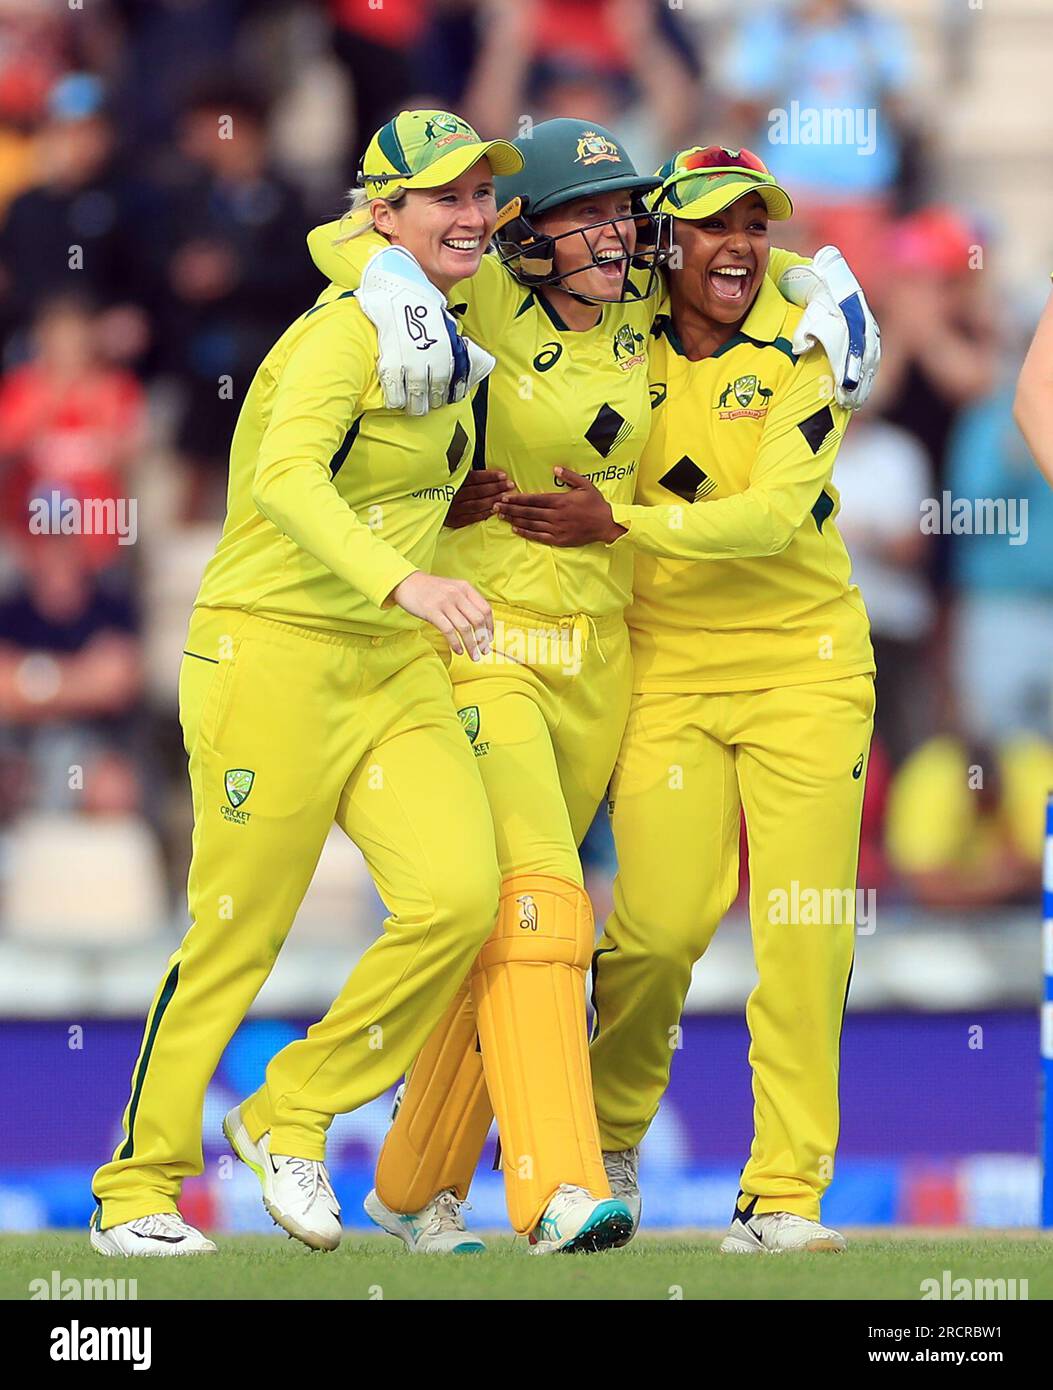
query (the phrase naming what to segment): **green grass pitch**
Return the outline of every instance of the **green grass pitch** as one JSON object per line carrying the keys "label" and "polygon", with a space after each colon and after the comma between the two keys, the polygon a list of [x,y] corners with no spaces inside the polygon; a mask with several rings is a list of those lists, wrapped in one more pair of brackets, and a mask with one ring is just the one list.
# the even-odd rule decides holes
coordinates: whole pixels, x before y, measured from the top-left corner
{"label": "green grass pitch", "polygon": [[960,1233],[953,1236],[876,1233],[872,1230],[853,1234],[846,1254],[738,1257],[718,1255],[720,1233],[642,1236],[626,1248],[597,1255],[535,1257],[505,1236],[492,1237],[485,1255],[413,1257],[391,1238],[348,1234],[338,1252],[316,1254],[281,1236],[218,1236],[219,1254],[193,1258],[116,1260],[97,1257],[88,1247],[87,1234],[57,1233],[0,1237],[0,1299],[25,1300],[33,1296],[32,1280],[58,1278],[136,1280],[138,1299],[539,1300],[799,1299],[920,1300],[922,1279],[950,1277],[1028,1280],[1028,1299],[1053,1299],[1053,1239],[1033,1233]]}

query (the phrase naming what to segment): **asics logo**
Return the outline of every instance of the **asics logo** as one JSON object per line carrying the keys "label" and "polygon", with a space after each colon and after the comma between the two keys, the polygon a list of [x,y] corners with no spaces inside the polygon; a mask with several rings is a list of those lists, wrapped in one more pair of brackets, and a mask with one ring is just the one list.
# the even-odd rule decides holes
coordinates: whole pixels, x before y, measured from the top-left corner
{"label": "asics logo", "polygon": [[562,355],[563,349],[562,343],[552,342],[544,345],[533,360],[533,366],[539,372],[545,372],[552,368],[559,360]]}

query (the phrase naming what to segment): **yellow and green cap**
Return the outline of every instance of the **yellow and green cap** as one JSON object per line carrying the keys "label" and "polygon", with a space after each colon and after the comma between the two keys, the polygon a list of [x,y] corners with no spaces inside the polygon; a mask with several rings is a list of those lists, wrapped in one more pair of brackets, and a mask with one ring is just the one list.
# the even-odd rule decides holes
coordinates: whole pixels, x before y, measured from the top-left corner
{"label": "yellow and green cap", "polygon": [[677,218],[700,220],[720,212],[748,193],[755,192],[761,196],[772,220],[786,220],[793,215],[793,205],[788,193],[779,185],[758,156],[747,150],[712,145],[681,150],[656,172],[661,181],[660,188],[647,200],[654,211],[666,212]]}
{"label": "yellow and green cap", "polygon": [[503,140],[483,141],[472,127],[460,117],[442,110],[414,110],[401,112],[373,136],[363,158],[360,179],[368,197],[396,198],[406,189],[436,188],[453,181],[484,157],[488,158],[494,175],[515,174],[524,167],[522,155],[511,143]]}

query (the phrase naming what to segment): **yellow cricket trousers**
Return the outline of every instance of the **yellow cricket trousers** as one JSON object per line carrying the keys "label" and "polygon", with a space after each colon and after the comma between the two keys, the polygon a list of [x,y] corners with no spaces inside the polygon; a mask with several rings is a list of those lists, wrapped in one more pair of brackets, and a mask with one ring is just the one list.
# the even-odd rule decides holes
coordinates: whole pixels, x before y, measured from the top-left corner
{"label": "yellow cricket trousers", "polygon": [[592,1051],[594,1094],[604,1150],[636,1146],[657,1111],[680,1039],[679,1024],[692,972],[737,893],[740,807],[744,809],[749,852],[751,929],[759,982],[747,1001],[756,1135],[741,1179],[742,1203],[757,1198],[756,1213],[785,1209],[818,1220],[820,1198],[831,1180],[838,1133],[838,1078],[840,1034],[853,957],[856,874],[866,761],[873,724],[873,677],[862,675],[822,682],[727,694],[636,693],[612,785],[613,829],[619,864],[613,912],[598,946],[594,967],[595,1030]]}
{"label": "yellow cricket trousers", "polygon": [[[520,1233],[532,1229],[560,1182],[583,1186],[600,1198],[609,1196],[592,1104],[585,1020],[585,973],[595,943],[577,850],[607,789],[631,697],[631,654],[622,615],[593,620],[583,615],[555,620],[495,603],[495,656],[479,664],[455,656],[450,666],[458,712],[471,741],[490,804],[504,889],[497,929],[410,1075],[405,1098],[377,1165],[377,1191],[395,1210],[416,1211],[447,1187],[466,1197],[495,1110],[501,1135],[502,1164],[511,1223]],[[552,920],[560,949],[547,954],[541,937]],[[528,916],[536,901],[540,921]],[[522,914],[513,904],[531,903]]]}
{"label": "yellow cricket trousers", "polygon": [[456,706],[471,740],[490,806],[501,873],[555,873],[583,884],[577,847],[584,837],[607,790],[629,710],[632,672],[628,632],[620,613],[594,620],[582,615],[553,619],[501,604],[494,604],[495,646],[494,658],[478,663],[454,655],[448,664]]}
{"label": "yellow cricket trousers", "polygon": [[275,1059],[245,1118],[253,1138],[270,1128],[273,1152],[323,1160],[326,1130],[334,1113],[350,1111],[383,1093],[415,1058],[495,923],[499,883],[491,817],[477,768],[452,704],[449,677],[435,651],[419,632],[374,638],[298,627],[231,609],[197,609],[192,618],[180,680],[180,714],[188,756],[195,825],[187,894],[192,926],[173,956],[150,1009],[124,1121],[125,1138],[92,1183],[102,1228],[175,1208],[183,1178],[202,1171],[201,1121],[205,1090],[224,1049],[266,979],[296,915],[334,818],[359,847],[389,913],[382,935],[362,956],[325,1020]]}

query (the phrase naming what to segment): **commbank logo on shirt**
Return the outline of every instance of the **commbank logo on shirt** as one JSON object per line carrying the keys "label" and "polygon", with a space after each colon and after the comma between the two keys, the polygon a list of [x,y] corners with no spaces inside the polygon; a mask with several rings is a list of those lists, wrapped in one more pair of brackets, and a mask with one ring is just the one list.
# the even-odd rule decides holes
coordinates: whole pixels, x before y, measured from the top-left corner
{"label": "commbank logo on shirt", "polygon": [[[635,459],[626,465],[609,464],[605,467],[581,475],[597,486],[603,482],[620,480],[635,474],[637,469],[637,464]],[[554,481],[556,488],[564,488],[569,487],[570,483],[556,477]]]}
{"label": "commbank logo on shirt", "polygon": [[585,434],[585,438],[600,455],[606,458],[632,431],[632,422],[626,419],[609,404],[605,404],[598,412]]}
{"label": "commbank logo on shirt", "polygon": [[468,435],[458,420],[446,453],[448,468],[451,474],[456,471],[462,460],[465,448],[468,442]]}
{"label": "commbank logo on shirt", "polygon": [[457,489],[451,484],[421,488],[411,493],[412,498],[433,501],[444,501],[448,503],[452,502],[456,494]]}
{"label": "commbank logo on shirt", "polygon": [[716,490],[717,484],[686,453],[659,480],[660,484],[685,501],[692,503],[703,499]]}

